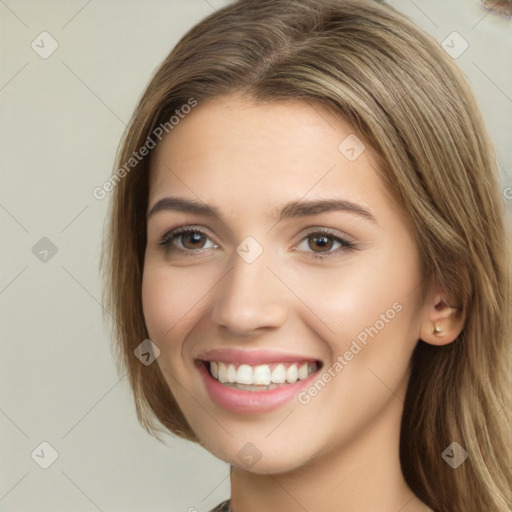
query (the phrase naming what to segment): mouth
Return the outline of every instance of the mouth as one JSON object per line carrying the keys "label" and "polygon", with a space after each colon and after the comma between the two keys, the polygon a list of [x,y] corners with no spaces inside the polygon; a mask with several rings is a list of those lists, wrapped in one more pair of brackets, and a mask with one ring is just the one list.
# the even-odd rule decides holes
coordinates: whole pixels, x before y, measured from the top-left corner
{"label": "mouth", "polygon": [[285,362],[255,365],[231,363],[220,361],[206,361],[208,371],[211,377],[221,383],[234,388],[249,391],[268,391],[287,384],[294,384],[300,380],[306,380],[309,376],[317,371],[319,366],[317,362],[306,362],[296,363]]}
{"label": "mouth", "polygon": [[222,352],[203,359],[196,359],[196,364],[203,379],[208,394],[215,403],[228,411],[240,414],[254,414],[268,412],[276,409],[295,398],[299,392],[316,378],[323,364],[318,360],[286,356],[280,360],[278,355],[267,354],[259,355],[240,351],[230,352]]}

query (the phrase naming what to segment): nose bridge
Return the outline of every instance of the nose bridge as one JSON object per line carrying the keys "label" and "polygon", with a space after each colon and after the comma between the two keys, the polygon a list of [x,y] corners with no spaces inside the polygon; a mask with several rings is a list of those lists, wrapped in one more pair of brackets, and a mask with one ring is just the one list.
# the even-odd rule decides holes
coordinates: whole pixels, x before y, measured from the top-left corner
{"label": "nose bridge", "polygon": [[282,285],[279,281],[267,267],[267,256],[263,253],[254,259],[244,257],[244,253],[240,253],[240,249],[245,247],[241,243],[233,257],[233,267],[218,288],[212,313],[213,319],[217,325],[222,326],[239,335],[248,334],[252,331],[263,328],[278,327],[285,322],[287,314],[287,301]]}

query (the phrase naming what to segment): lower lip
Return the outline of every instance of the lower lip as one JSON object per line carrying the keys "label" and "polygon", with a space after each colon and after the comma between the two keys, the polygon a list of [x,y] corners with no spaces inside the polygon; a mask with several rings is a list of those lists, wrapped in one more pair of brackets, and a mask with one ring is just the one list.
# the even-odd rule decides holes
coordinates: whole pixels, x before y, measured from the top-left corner
{"label": "lower lip", "polygon": [[313,373],[306,379],[300,380],[293,384],[283,385],[271,390],[253,391],[243,390],[224,385],[211,376],[205,364],[201,363],[199,366],[199,370],[203,378],[208,393],[213,400],[224,409],[240,414],[258,414],[272,411],[296,397],[302,388],[307,387],[316,377],[318,372]]}

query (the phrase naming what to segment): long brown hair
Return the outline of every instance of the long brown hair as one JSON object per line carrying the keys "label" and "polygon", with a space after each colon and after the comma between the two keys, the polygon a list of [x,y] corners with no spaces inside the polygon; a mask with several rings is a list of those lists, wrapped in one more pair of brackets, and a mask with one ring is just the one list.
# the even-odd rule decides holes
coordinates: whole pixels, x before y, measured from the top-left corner
{"label": "long brown hair", "polygon": [[[113,338],[120,370],[128,373],[140,422],[154,436],[166,429],[185,438],[197,440],[177,405],[156,364],[145,366],[134,356],[134,350],[147,336],[141,301],[141,285],[146,239],[146,218],[150,156],[128,163],[175,111],[188,104],[235,93],[263,102],[296,99],[324,105],[345,121],[378,154],[381,176],[393,196],[410,214],[427,279],[439,283],[467,319],[459,338],[445,347],[435,347],[419,341],[411,361],[411,375],[402,420],[400,457],[405,480],[418,497],[437,512],[506,511],[512,505],[510,491],[510,431],[511,259],[510,229],[500,191],[497,163],[492,144],[472,94],[461,72],[436,41],[388,6],[366,0],[241,0],[209,16],[186,34],[157,71],[137,107],[119,153],[115,175],[102,263],[105,276],[105,306],[113,318]],[[442,452],[454,441],[468,451],[468,459],[455,470],[442,459]]]}

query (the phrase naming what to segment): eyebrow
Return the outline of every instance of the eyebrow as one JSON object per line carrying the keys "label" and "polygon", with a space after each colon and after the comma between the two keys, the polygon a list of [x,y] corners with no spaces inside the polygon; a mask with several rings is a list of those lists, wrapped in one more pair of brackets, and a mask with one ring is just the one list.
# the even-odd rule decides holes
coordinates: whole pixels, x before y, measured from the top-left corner
{"label": "eyebrow", "polygon": [[[300,200],[287,203],[281,210],[277,210],[272,217],[279,222],[288,219],[317,215],[327,212],[338,211],[344,211],[356,214],[373,222],[377,223],[375,216],[369,211],[356,203],[343,199],[338,198],[336,199],[308,200],[309,201]],[[192,199],[188,199],[177,197],[166,197],[157,201],[147,214],[147,219],[161,211],[177,211],[222,219],[220,212],[216,207]]]}

